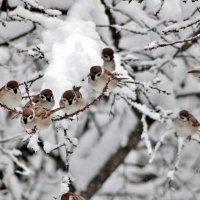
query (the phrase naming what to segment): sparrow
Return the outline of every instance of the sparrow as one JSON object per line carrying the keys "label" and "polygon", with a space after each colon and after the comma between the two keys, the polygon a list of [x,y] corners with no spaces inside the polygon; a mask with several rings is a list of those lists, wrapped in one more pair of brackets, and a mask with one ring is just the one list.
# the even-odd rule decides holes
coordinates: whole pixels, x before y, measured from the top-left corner
{"label": "sparrow", "polygon": [[104,48],[102,51],[102,52],[101,56],[104,61],[103,66],[105,69],[111,72],[115,70],[116,66],[115,67],[114,52],[111,48]]}
{"label": "sparrow", "polygon": [[28,107],[32,105],[30,104],[35,104],[41,107],[48,108],[48,109],[52,109],[54,107],[55,103],[54,96],[52,92],[53,91],[49,89],[45,89],[41,91],[40,94],[34,96],[25,106],[26,107]]}
{"label": "sparrow", "polygon": [[22,99],[21,91],[20,91],[18,82],[13,80],[11,81],[10,81],[4,86],[0,89],[0,103],[3,104],[4,104],[10,108],[12,108],[12,109],[17,107],[20,106]]}
{"label": "sparrow", "polygon": [[92,89],[93,89],[97,92],[101,92],[104,88],[108,82],[110,80],[111,80],[108,85],[108,91],[111,91],[117,87],[118,83],[122,80],[127,79],[128,78],[119,78],[117,77],[109,71],[105,69],[100,66],[93,66],[90,68],[90,72],[88,76],[88,82]]}
{"label": "sparrow", "polygon": [[52,114],[62,109],[63,109],[63,107],[59,107],[59,108],[53,110],[43,107],[41,107],[37,105],[32,105],[34,106],[26,107],[22,111],[21,124],[25,129],[34,129],[36,128],[40,130],[46,129],[50,126],[52,117]]}
{"label": "sparrow", "polygon": [[67,192],[69,193],[66,193],[61,196],[61,200],[87,200],[81,196],[71,192]]}
{"label": "sparrow", "polygon": [[200,124],[196,118],[190,113],[186,110],[181,110],[178,115],[173,121],[177,135],[183,137],[190,137],[196,133],[197,132],[200,125]]}
{"label": "sparrow", "polygon": [[200,78],[200,70],[196,69],[197,70],[192,70],[187,72],[193,74],[194,77],[196,77]]}
{"label": "sparrow", "polygon": [[60,101],[59,103],[60,107],[64,107],[63,112],[64,112],[69,115],[76,112],[77,111],[81,109],[86,106],[86,100],[82,95],[80,91],[80,88],[82,87],[76,87],[74,86],[72,90],[69,90],[65,91],[61,97]]}

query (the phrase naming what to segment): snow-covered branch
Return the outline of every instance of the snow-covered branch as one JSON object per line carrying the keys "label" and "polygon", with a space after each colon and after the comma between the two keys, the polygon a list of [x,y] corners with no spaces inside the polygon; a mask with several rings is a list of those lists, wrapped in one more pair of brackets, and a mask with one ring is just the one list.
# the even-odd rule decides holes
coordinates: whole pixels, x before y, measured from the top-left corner
{"label": "snow-covered branch", "polygon": [[150,50],[157,49],[161,47],[171,46],[175,44],[179,44],[184,43],[191,42],[200,38],[200,34],[199,34],[195,36],[192,36],[194,37],[178,40],[176,41],[163,43],[156,41],[151,42],[148,46],[145,47],[145,50]]}

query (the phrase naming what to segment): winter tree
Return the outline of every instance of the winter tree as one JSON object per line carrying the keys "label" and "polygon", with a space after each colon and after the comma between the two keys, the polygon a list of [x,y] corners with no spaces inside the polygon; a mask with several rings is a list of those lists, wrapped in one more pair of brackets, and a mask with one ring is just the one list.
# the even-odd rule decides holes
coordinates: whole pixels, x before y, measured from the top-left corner
{"label": "winter tree", "polygon": [[[199,42],[200,34],[200,2],[195,0],[60,0],[0,0],[0,86],[0,152],[0,200],[43,200],[48,199],[65,200],[78,199],[108,200],[116,199],[151,200],[162,199],[169,200],[196,200],[200,198],[199,182],[200,174],[200,157],[198,153],[200,149],[200,139],[198,133],[200,115],[199,110],[199,102],[200,46]],[[35,105],[49,113],[51,126],[41,129],[36,125],[36,116],[32,127],[27,128],[22,123],[28,111],[33,110],[37,115]],[[63,93],[68,90],[73,91],[76,97],[86,99],[81,108],[64,112],[65,101],[69,94]],[[20,106],[14,106],[12,97],[4,98],[5,92],[16,89],[11,82],[11,86],[6,83],[13,80],[18,82],[22,98]],[[47,89],[52,90],[55,102],[49,111],[34,100],[45,98],[41,92]],[[108,52],[114,59],[115,68],[112,72],[105,70],[102,49],[111,48],[114,52],[114,56]],[[106,81],[101,82],[101,89],[97,91],[92,84],[93,79],[103,75],[107,77]],[[113,82],[118,85],[111,91],[111,86]],[[191,126],[185,126],[187,119]],[[70,99],[69,105],[73,103],[74,99]],[[101,66],[95,68],[91,71],[92,66]],[[177,119],[180,126],[176,126]]]}

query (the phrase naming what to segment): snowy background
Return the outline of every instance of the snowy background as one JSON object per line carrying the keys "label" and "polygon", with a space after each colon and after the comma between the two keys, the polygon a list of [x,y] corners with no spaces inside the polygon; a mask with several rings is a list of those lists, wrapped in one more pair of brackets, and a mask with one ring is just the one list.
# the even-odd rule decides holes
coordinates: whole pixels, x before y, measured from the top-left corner
{"label": "snowy background", "polygon": [[[191,140],[186,143],[180,159],[179,169],[172,178],[174,180],[169,180],[177,156],[178,144],[170,119],[182,109],[187,109],[200,120],[200,98],[199,80],[186,72],[190,70],[200,68],[200,46],[198,38],[200,38],[200,2],[188,0],[147,0],[139,1],[104,0],[0,0],[0,85],[3,86],[8,81],[14,79],[21,83],[43,76],[32,84],[30,91],[31,95],[38,94],[42,89],[49,88],[54,92],[57,108],[61,94],[74,86],[82,86],[81,91],[89,103],[99,95],[94,93],[88,85],[86,80],[90,67],[94,65],[102,65],[101,52],[104,47],[111,47],[115,50],[116,73],[128,78],[134,83],[118,88],[112,93],[71,120],[55,121],[49,129],[32,136],[26,134],[17,119],[13,119],[13,115],[2,108],[0,112],[0,200],[31,200],[60,199],[60,195],[69,190],[82,195],[87,199],[98,200],[157,200],[195,200],[200,199],[200,153],[200,146],[198,142]],[[20,88],[24,96],[28,95],[23,84]],[[161,145],[158,151],[154,151],[157,144]],[[66,155],[66,149],[72,153]],[[56,114],[62,115],[62,112]]]}

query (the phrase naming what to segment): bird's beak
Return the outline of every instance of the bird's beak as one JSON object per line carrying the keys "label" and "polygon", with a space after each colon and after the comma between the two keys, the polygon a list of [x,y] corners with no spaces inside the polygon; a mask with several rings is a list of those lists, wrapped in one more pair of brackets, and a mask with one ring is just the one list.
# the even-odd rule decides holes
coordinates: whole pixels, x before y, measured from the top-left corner
{"label": "bird's beak", "polygon": [[72,100],[68,100],[69,105],[72,105]]}
{"label": "bird's beak", "polygon": [[48,102],[51,102],[51,97],[49,96],[47,96],[46,99]]}
{"label": "bird's beak", "polygon": [[13,88],[14,93],[17,94],[17,88]]}
{"label": "bird's beak", "polygon": [[27,118],[23,118],[24,125],[25,124],[27,124]]}
{"label": "bird's beak", "polygon": [[91,79],[94,80],[95,80],[95,76],[94,75],[90,75]]}

